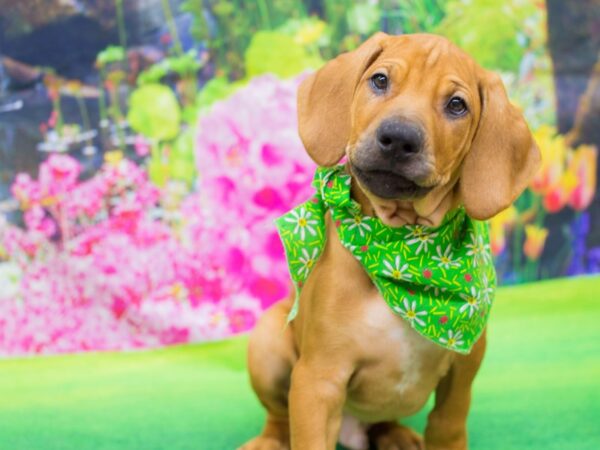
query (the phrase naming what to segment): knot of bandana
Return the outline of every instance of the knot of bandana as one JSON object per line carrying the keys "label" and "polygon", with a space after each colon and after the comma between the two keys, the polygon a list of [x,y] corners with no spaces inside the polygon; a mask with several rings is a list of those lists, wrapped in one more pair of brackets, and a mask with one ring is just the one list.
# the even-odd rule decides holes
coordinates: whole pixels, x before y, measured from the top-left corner
{"label": "knot of bandana", "polygon": [[487,224],[469,218],[462,207],[450,212],[439,227],[434,228],[420,225],[408,225],[397,228],[388,227],[377,218],[363,215],[359,204],[350,197],[351,178],[343,166],[317,169],[313,183],[316,190],[315,196],[276,220],[276,225],[283,243],[290,272],[297,293],[296,300],[287,320],[293,320],[297,313],[300,291],[325,247],[325,214],[329,212],[341,243],[360,263],[392,311],[399,315],[424,337],[441,346],[460,353],[468,353],[485,328],[495,293],[496,277],[490,252]]}

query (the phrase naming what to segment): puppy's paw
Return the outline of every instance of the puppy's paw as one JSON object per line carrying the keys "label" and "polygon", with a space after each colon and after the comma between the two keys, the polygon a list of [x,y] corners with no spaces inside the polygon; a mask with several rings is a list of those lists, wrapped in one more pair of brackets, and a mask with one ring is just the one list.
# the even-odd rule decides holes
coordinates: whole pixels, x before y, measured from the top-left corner
{"label": "puppy's paw", "polygon": [[375,425],[370,431],[370,435],[378,450],[425,450],[425,447],[423,439],[418,433],[409,428],[399,424],[382,424],[380,425]]}
{"label": "puppy's paw", "polygon": [[240,447],[236,450],[290,450],[289,443],[281,441],[271,437],[258,436]]}

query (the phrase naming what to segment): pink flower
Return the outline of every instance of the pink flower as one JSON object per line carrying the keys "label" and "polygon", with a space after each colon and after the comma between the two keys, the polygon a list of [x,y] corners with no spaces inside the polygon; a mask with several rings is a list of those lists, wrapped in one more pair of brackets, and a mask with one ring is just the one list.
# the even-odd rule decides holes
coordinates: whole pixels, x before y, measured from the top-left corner
{"label": "pink flower", "polygon": [[297,135],[295,101],[298,80],[283,81],[267,76],[255,79],[228,99],[219,102],[200,120],[195,152],[200,174],[198,191],[170,205],[167,192],[151,184],[143,167],[123,158],[106,164],[90,180],[80,181],[81,165],[67,155],[53,155],[41,165],[38,180],[22,174],[13,183],[13,193],[25,209],[25,231],[12,226],[3,227],[0,245],[22,271],[18,299],[0,301],[0,355],[146,348],[177,343],[220,338],[251,328],[264,308],[288,294],[290,282],[283,250],[272,219],[312,195],[310,184],[315,167],[306,154]]}
{"label": "pink flower", "polygon": [[57,230],[56,223],[51,218],[47,217],[43,208],[39,205],[35,205],[24,213],[24,220],[28,230],[38,232],[47,237],[53,236]]}
{"label": "pink flower", "polygon": [[281,245],[273,224],[273,219],[310,197],[312,190],[310,184],[316,167],[306,153],[297,134],[296,111],[296,92],[299,80],[282,81],[272,76],[257,77],[229,98],[214,105],[210,112],[200,119],[196,151],[200,179],[199,188],[207,210],[218,212],[214,225],[209,221],[197,225],[195,232],[208,242],[204,251],[215,259],[235,248],[239,255],[235,274],[242,283],[242,289],[260,300],[266,306],[284,296],[289,288],[289,278]]}
{"label": "pink flower", "polygon": [[74,187],[81,171],[81,166],[75,159],[67,155],[53,154],[45,161],[40,165],[39,181],[41,189],[44,195],[54,196],[64,194]]}
{"label": "pink flower", "polygon": [[39,184],[35,181],[33,181],[29,174],[23,173],[19,173],[16,177],[11,187],[11,192],[13,195],[21,204],[25,208],[34,203],[38,202],[40,198],[40,191]]}
{"label": "pink flower", "polygon": [[136,135],[134,142],[134,148],[137,155],[141,157],[147,156],[150,152],[151,148],[150,144],[147,139],[140,135]]}

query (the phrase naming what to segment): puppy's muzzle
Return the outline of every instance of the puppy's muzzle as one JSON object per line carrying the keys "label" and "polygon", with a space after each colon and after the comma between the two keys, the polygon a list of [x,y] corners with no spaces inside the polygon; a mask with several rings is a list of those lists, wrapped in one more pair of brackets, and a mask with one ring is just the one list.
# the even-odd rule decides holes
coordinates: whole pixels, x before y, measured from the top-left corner
{"label": "puppy's muzzle", "polygon": [[394,161],[405,161],[410,158],[413,158],[423,151],[423,136],[420,127],[407,122],[396,120],[385,120],[378,128],[376,132],[376,139],[378,148],[384,158]]}
{"label": "puppy's muzzle", "polygon": [[410,121],[397,119],[387,119],[380,124],[373,133],[371,137],[364,140],[350,160],[353,173],[357,176],[363,186],[376,196],[387,199],[412,199],[421,197],[428,193],[432,187],[422,185],[421,181],[426,179],[430,174],[430,166],[427,162],[427,156],[425,150],[425,133],[420,126]]}

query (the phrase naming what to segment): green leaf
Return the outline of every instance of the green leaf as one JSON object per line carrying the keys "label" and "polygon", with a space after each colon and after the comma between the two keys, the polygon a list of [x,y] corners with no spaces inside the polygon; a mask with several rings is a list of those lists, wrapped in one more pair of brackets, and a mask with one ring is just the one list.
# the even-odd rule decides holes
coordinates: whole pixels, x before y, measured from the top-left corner
{"label": "green leaf", "polygon": [[189,186],[191,186],[196,176],[196,168],[194,154],[194,128],[190,127],[180,134],[172,146],[170,154],[168,158],[169,174],[172,179],[183,181]]}
{"label": "green leaf", "polygon": [[99,67],[103,67],[111,63],[118,62],[122,61],[126,59],[126,53],[124,48],[119,46],[109,46],[99,53],[96,58],[96,62]]}
{"label": "green leaf", "polygon": [[267,73],[272,73],[283,78],[291,77],[307,69],[319,67],[323,62],[318,55],[309,53],[306,48],[299,44],[291,37],[283,33],[271,31],[259,31],[254,36],[245,54],[246,72],[248,78]]}
{"label": "green leaf", "polygon": [[131,127],[136,131],[149,138],[159,141],[169,140],[175,138],[179,132],[181,117],[181,110],[178,102],[172,90],[165,86],[158,84],[146,84],[136,89],[132,94],[130,98],[130,108],[127,118]]}
{"label": "green leaf", "polygon": [[[518,39],[523,30],[523,25],[528,18],[536,16],[537,11],[534,2],[523,2],[516,0],[473,0],[467,3],[462,1],[453,0],[447,4],[447,15],[437,28],[436,32],[443,34],[470,54],[484,67],[495,70],[516,72],[525,53],[527,44],[527,38]],[[493,24],[493,30],[490,30],[490,24]]]}
{"label": "green leaf", "polygon": [[364,35],[369,34],[375,31],[379,28],[379,24],[381,17],[381,10],[377,4],[363,3],[364,4],[356,3],[347,13],[347,19],[350,30],[356,33]]}
{"label": "green leaf", "polygon": [[237,88],[235,84],[230,83],[226,77],[218,77],[212,79],[205,84],[198,94],[196,102],[199,108],[205,109],[217,101],[226,98],[234,92]]}

